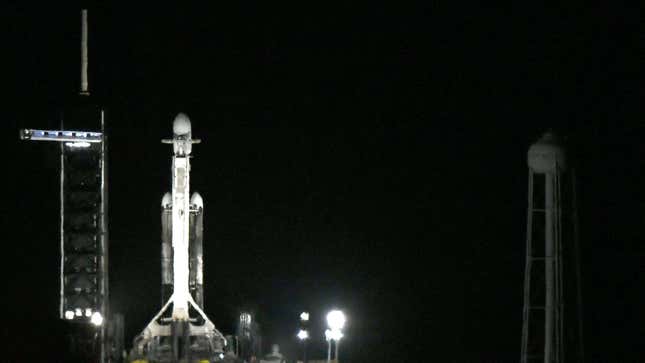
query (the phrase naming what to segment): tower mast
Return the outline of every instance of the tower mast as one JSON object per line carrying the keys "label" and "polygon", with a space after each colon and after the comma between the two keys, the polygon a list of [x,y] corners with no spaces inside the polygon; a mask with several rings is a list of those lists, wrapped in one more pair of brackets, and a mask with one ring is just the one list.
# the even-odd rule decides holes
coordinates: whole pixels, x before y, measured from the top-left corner
{"label": "tower mast", "polygon": [[88,71],[88,45],[87,47],[88,39],[87,9],[83,9],[81,15],[82,20],[81,39],[81,56],[80,77],[81,81],[80,90],[79,94],[85,96],[89,96]]}

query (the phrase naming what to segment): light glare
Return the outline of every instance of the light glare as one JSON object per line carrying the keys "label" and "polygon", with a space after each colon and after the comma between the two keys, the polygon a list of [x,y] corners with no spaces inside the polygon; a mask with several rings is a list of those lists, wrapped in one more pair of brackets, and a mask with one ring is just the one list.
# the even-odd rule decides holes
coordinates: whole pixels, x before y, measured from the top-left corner
{"label": "light glare", "polygon": [[309,335],[307,331],[302,329],[298,332],[297,336],[300,340],[304,340],[309,338]]}
{"label": "light glare", "polygon": [[96,326],[100,326],[103,322],[104,319],[103,319],[102,315],[98,312],[94,312],[91,317],[90,320],[92,324]]}
{"label": "light glare", "polygon": [[65,145],[69,147],[76,148],[86,148],[91,146],[92,145],[88,142],[82,141],[79,141],[75,142],[66,142]]}
{"label": "light glare", "polygon": [[74,311],[70,310],[66,310],[68,311],[65,311],[64,317],[68,320],[72,320],[74,317]]}
{"label": "light glare", "polygon": [[300,315],[300,319],[303,321],[308,321],[309,319],[309,313],[307,312],[302,312]]}
{"label": "light glare", "polygon": [[330,338],[333,340],[338,341],[342,339],[344,335],[343,334],[340,330],[332,330],[330,334]]}
{"label": "light glare", "polygon": [[242,314],[241,312],[240,319],[241,323],[246,326],[250,326],[252,322],[252,318],[250,313],[243,312]]}
{"label": "light glare", "polygon": [[338,331],[342,330],[345,324],[346,320],[346,318],[343,312],[339,310],[331,310],[327,315],[327,321],[328,325],[331,330],[338,330]]}

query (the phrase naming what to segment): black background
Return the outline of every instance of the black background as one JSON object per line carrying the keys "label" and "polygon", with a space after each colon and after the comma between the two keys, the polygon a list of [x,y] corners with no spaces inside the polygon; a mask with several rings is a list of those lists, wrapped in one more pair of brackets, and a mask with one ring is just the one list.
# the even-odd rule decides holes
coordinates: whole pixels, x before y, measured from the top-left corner
{"label": "black background", "polygon": [[[158,141],[170,135],[174,114],[185,111],[193,120],[193,135],[204,140],[193,149],[192,185],[205,199],[205,310],[221,331],[230,332],[240,307],[254,308],[265,333],[265,343],[279,342],[286,353],[294,352],[298,315],[303,308],[312,312],[312,354],[324,357],[324,313],[332,307],[344,308],[349,318],[340,358],[349,362],[424,361],[518,361],[520,345],[526,211],[526,150],[549,127],[566,136],[578,170],[581,221],[586,344],[589,361],[630,361],[643,359],[643,236],[644,214],[641,89],[637,50],[643,39],[634,11],[593,4],[551,8],[522,4],[506,8],[468,4],[384,7],[373,4],[354,5],[324,4],[276,5],[214,5],[197,9],[90,7],[90,86],[94,100],[108,108],[112,310],[125,313],[127,346],[159,309],[159,202],[170,183],[170,147]],[[8,290],[2,336],[11,361],[63,361],[58,313],[58,149],[52,144],[19,142],[18,128],[59,128],[58,111],[72,103],[78,88],[80,8],[35,9],[16,6],[2,12],[5,104],[3,108],[4,194],[8,201],[2,205],[3,257]]]}

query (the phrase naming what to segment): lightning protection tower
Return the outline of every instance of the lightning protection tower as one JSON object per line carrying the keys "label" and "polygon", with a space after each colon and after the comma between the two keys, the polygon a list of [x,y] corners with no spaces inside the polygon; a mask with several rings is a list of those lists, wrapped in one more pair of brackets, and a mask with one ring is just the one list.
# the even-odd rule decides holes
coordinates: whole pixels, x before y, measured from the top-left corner
{"label": "lightning protection tower", "polygon": [[553,363],[583,361],[580,280],[577,219],[575,205],[575,180],[573,171],[568,169],[565,150],[553,133],[547,132],[528,149],[528,205],[523,320],[521,358],[522,363],[538,362]]}

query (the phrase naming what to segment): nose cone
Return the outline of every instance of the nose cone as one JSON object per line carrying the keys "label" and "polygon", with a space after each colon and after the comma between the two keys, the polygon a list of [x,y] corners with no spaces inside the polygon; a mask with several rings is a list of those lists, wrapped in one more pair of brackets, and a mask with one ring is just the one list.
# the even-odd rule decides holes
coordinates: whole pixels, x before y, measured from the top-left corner
{"label": "nose cone", "polygon": [[162,199],[161,205],[162,207],[166,207],[172,204],[172,198],[170,193],[168,192],[166,193],[165,193]]}
{"label": "nose cone", "polygon": [[175,118],[173,124],[173,133],[176,135],[183,135],[190,134],[191,132],[191,124],[189,119],[187,115],[183,113],[179,113]]}
{"label": "nose cone", "polygon": [[190,199],[190,203],[198,208],[203,208],[203,200],[200,194],[196,192],[194,192],[191,197]]}

